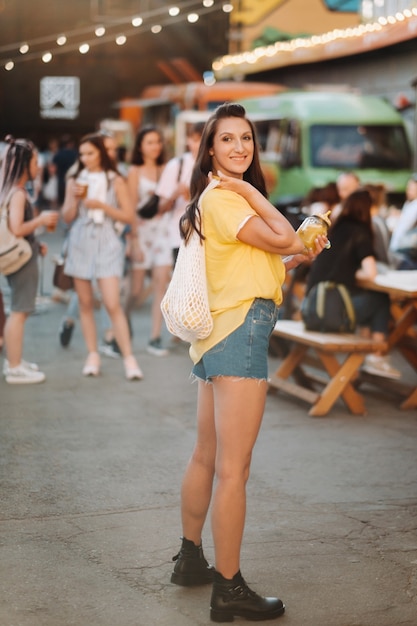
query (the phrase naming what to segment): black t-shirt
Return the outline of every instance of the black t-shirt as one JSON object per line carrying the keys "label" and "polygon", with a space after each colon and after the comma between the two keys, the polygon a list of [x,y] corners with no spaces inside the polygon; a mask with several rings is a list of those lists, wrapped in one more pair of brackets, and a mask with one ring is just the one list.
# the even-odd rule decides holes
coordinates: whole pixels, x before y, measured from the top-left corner
{"label": "black t-shirt", "polygon": [[322,252],[313,262],[307,280],[307,292],[316,284],[322,281],[331,281],[344,284],[352,292],[357,291],[355,273],[360,267],[363,259],[369,256],[375,256],[373,247],[372,234],[365,224],[349,218],[341,218],[334,226],[329,234],[329,239],[331,243],[331,248]]}

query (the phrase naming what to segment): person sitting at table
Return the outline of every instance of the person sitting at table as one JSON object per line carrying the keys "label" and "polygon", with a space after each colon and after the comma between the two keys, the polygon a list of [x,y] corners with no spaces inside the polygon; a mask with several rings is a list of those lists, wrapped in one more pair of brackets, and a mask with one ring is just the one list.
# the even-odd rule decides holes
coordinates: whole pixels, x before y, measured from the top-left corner
{"label": "person sitting at table", "polygon": [[386,190],[383,184],[366,184],[363,188],[369,191],[372,200],[371,215],[371,221],[373,229],[375,258],[377,262],[377,267],[378,273],[386,273],[390,270],[395,270],[397,267],[397,260],[389,248],[390,244],[391,234],[384,216],[387,210]]}
{"label": "person sitting at table", "polygon": [[411,256],[408,252],[401,251],[401,239],[412,229],[417,226],[417,174],[413,174],[408,181],[406,188],[406,200],[403,206],[397,223],[393,231],[390,244],[390,251],[398,258],[398,270],[417,270],[417,258]]}
{"label": "person sitting at table", "polygon": [[[307,279],[307,293],[313,286],[322,281],[331,281],[344,284],[349,291],[352,300],[360,335],[383,343],[387,339],[390,317],[390,297],[385,293],[359,288],[356,283],[357,279],[366,279],[373,280],[377,274],[377,268],[373,245],[373,232],[371,220],[372,198],[366,189],[359,189],[352,193],[343,201],[340,214],[330,227],[328,235],[332,247],[313,261]],[[402,374],[392,366],[388,355],[379,351],[366,356],[362,369],[371,374],[396,379]]]}

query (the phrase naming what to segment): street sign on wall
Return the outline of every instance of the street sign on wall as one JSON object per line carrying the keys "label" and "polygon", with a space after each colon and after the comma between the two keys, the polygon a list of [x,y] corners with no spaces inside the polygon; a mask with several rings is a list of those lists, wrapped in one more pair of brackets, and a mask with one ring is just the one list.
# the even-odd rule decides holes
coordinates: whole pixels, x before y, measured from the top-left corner
{"label": "street sign on wall", "polygon": [[79,116],[80,94],[80,79],[77,77],[61,76],[50,76],[40,79],[40,114],[42,118],[57,119],[75,119]]}

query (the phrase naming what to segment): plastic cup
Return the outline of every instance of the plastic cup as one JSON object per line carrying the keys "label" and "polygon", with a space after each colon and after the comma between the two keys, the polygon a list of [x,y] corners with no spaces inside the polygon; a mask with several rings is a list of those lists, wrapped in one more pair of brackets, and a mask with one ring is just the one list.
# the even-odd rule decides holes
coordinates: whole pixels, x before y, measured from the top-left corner
{"label": "plastic cup", "polygon": [[[46,226],[46,231],[51,233],[54,232],[55,232],[58,220],[54,221],[56,222],[51,223]],[[44,211],[44,213],[55,215],[59,215],[57,211],[47,210],[49,211]]]}
{"label": "plastic cup", "polygon": [[77,181],[77,184],[81,191],[80,196],[81,198],[85,198],[87,197],[88,189],[88,183],[87,183],[83,181]]}

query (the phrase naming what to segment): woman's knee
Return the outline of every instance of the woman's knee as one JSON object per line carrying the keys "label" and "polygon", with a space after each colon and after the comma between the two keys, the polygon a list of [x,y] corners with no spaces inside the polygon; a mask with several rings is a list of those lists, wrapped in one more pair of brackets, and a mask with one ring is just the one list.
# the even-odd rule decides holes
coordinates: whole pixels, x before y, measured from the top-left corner
{"label": "woman's knee", "polygon": [[231,460],[230,458],[222,460],[223,459],[217,459],[215,469],[216,477],[218,481],[227,481],[233,484],[237,485],[241,484],[245,485],[249,478],[250,470],[251,456],[247,456]]}

